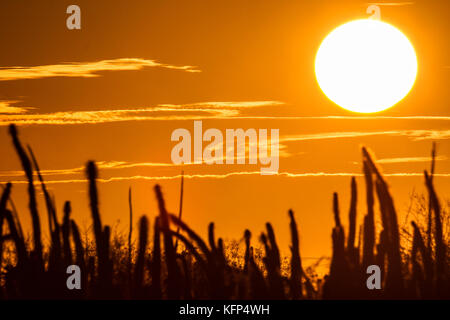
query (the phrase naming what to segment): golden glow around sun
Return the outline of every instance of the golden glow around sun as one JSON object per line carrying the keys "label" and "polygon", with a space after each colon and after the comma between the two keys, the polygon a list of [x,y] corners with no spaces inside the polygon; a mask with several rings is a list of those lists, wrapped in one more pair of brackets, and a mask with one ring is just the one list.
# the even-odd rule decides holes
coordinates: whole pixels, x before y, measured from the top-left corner
{"label": "golden glow around sun", "polygon": [[329,34],[322,42],[315,59],[315,71],[317,80],[321,89],[328,98],[343,108],[355,112],[368,113],[381,111],[391,107],[405,97],[412,88],[416,78],[417,70],[417,59],[413,46],[403,33],[391,25],[377,20],[365,19],[352,21],[338,27]]}

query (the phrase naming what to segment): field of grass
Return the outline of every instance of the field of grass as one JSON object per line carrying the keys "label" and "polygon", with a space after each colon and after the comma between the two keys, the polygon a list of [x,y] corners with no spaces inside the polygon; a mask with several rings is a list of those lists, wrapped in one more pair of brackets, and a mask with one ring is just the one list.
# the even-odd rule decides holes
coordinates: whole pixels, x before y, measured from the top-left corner
{"label": "field of grass", "polygon": [[[270,223],[266,223],[266,230],[256,237],[247,230],[243,231],[245,251],[239,255],[237,245],[227,245],[214,235],[214,223],[209,224],[208,239],[203,239],[182,220],[181,212],[176,215],[167,212],[161,187],[155,184],[154,191],[159,205],[159,216],[151,223],[145,215],[139,219],[138,242],[135,247],[132,243],[132,223],[127,237],[112,236],[110,227],[102,223],[98,202],[97,167],[93,161],[86,164],[92,223],[92,241],[83,240],[77,222],[71,219],[71,202],[65,202],[62,222],[57,216],[54,202],[48,191],[31,148],[25,149],[19,139],[17,128],[11,124],[10,135],[28,181],[28,201],[32,224],[32,238],[30,242],[24,236],[19,217],[10,198],[12,184],[4,185],[0,201],[0,263],[1,269],[0,298],[5,299],[265,299],[450,299],[450,256],[448,231],[449,217],[443,210],[433,183],[434,160],[430,172],[424,171],[424,178],[428,193],[425,222],[412,222],[409,227],[400,228],[392,196],[387,183],[367,149],[362,147],[363,166],[367,206],[362,226],[357,226],[357,188],[355,178],[351,182],[351,202],[348,217],[348,230],[343,229],[339,207],[338,194],[334,193],[333,202],[335,226],[331,231],[332,255],[328,274],[322,278],[315,277],[304,269],[299,247],[299,237],[294,211],[289,211],[291,239],[289,262],[284,264],[277,244],[275,231]],[[41,218],[37,206],[37,188],[41,188],[45,199],[51,243],[47,246],[42,243]],[[366,285],[367,269],[369,265],[377,265],[381,268],[382,286],[381,290],[369,290]],[[66,285],[67,276],[66,268],[74,263],[81,268],[81,290],[69,290]],[[381,216],[381,230],[376,230],[375,215]],[[405,234],[410,241],[401,241],[401,234]],[[133,214],[130,192],[130,222]],[[381,210],[374,210],[377,201]]]}

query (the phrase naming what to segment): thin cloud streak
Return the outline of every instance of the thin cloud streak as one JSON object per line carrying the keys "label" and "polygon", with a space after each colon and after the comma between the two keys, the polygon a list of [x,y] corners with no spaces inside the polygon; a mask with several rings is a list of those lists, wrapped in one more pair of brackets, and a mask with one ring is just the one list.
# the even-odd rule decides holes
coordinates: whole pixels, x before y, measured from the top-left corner
{"label": "thin cloud streak", "polygon": [[[431,162],[433,158],[429,157],[400,157],[398,158],[391,158],[377,159],[377,163],[385,164],[398,163],[404,163],[425,162]],[[438,156],[434,158],[437,161],[443,161],[449,159],[445,156]]]}
{"label": "thin cloud streak", "polygon": [[426,140],[433,140],[446,139],[450,138],[450,130],[390,130],[388,131],[358,132],[330,132],[322,133],[306,134],[286,136],[282,138],[280,138],[280,142],[306,141],[313,140],[333,139],[350,138],[364,137],[371,136],[402,136],[411,138],[415,141]]}
{"label": "thin cloud streak", "polygon": [[[189,162],[191,163],[177,164],[170,163],[148,162],[137,162],[135,163],[123,161],[100,161],[95,163],[100,170],[117,169],[144,168],[178,167],[189,166],[198,166],[206,164],[205,162],[199,163]],[[397,158],[387,158],[377,159],[376,162],[380,164],[407,163],[422,162],[430,162],[432,157],[399,157]],[[45,169],[39,172],[44,176],[67,175],[83,174],[85,170],[85,167],[75,167],[77,168],[63,169]],[[23,171],[0,171],[0,177],[20,177],[24,175]],[[434,159],[437,161],[444,161],[449,159],[445,156],[438,156]],[[288,157],[292,155],[287,152],[280,152],[280,157]],[[223,156],[221,161],[225,162],[227,156]],[[240,158],[236,156],[234,158],[236,162]],[[221,158],[214,158],[215,162]],[[356,174],[350,173],[344,175],[354,175]],[[359,162],[354,162],[355,165],[359,165]],[[324,173],[315,173],[319,176]],[[312,175],[312,173],[308,173],[308,175]],[[247,158],[243,157],[246,161]]]}
{"label": "thin cloud streak", "polygon": [[370,2],[366,4],[369,5],[386,6],[401,6],[412,5],[415,3],[413,2]]}
{"label": "thin cloud streak", "polygon": [[[241,116],[241,110],[234,106],[227,109],[221,109],[217,106],[213,106],[206,108],[199,106],[196,108],[190,106],[182,108],[178,106],[168,105],[161,105],[157,107],[141,108],[135,109],[84,111],[71,111],[51,113],[35,114],[0,114],[0,126],[4,126],[10,123],[14,123],[18,125],[64,125],[97,124],[116,122],[143,121],[161,121],[184,120],[205,120],[209,119],[228,120],[328,120],[377,120],[381,119],[398,120],[434,120],[449,121],[450,117],[442,116],[394,117],[346,117],[332,116],[316,117],[250,116]],[[181,112],[192,113],[189,115],[147,115],[153,112]],[[9,113],[24,113],[18,109],[17,112],[6,112]]]}
{"label": "thin cloud streak", "polygon": [[435,120],[450,121],[450,116],[241,116],[236,119],[262,119],[285,120]]}
{"label": "thin cloud streak", "polygon": [[246,108],[252,108],[281,105],[284,103],[277,101],[243,101],[241,102],[205,102],[183,105],[176,105],[162,104],[154,107],[127,109],[98,110],[94,111],[69,111],[41,114],[26,114],[0,115],[0,126],[5,126],[10,123],[14,123],[18,125],[63,125],[86,124],[96,124],[116,122],[137,121],[164,120],[190,120],[235,118],[240,114],[240,110]]}
{"label": "thin cloud streak", "polygon": [[[234,176],[261,176],[262,178],[271,177],[303,178],[314,177],[361,177],[364,175],[360,173],[340,172],[336,173],[324,172],[293,173],[287,172],[281,172],[277,174],[262,177],[260,171],[240,171],[238,172],[232,172],[224,174],[185,174],[183,175],[185,179],[223,179]],[[101,178],[97,179],[98,182],[105,183],[125,181],[149,181],[172,180],[181,179],[181,174],[170,176],[146,176],[142,175],[130,176],[119,176],[107,178]],[[68,179],[66,180],[51,180],[44,182],[47,184],[56,184],[79,183],[87,183],[88,180],[84,179]],[[390,177],[423,177],[423,173],[417,173],[413,172],[411,173],[384,173],[383,176]],[[437,173],[433,176],[440,177],[450,177],[450,173]],[[14,184],[27,184],[28,182],[24,180],[10,181]],[[2,181],[1,183],[5,183],[8,181]]]}
{"label": "thin cloud streak", "polygon": [[[183,166],[181,165],[176,165],[172,163],[159,163],[151,162],[137,163],[133,163],[122,161],[100,161],[96,163],[97,167],[102,170],[109,169],[121,169],[149,167],[170,167]],[[48,169],[40,170],[40,172],[43,176],[66,175],[80,174],[85,171],[85,167],[75,167],[77,168],[63,169]],[[16,177],[25,175],[23,171],[0,171],[0,177]],[[186,165],[191,165],[189,164],[183,164]]]}
{"label": "thin cloud streak", "polygon": [[192,66],[177,66],[158,62],[153,60],[134,58],[121,58],[117,59],[113,59],[90,62],[71,62],[51,65],[33,66],[25,67],[27,66],[0,67],[0,81],[5,81],[29,79],[36,79],[52,77],[81,77],[86,78],[99,77],[98,72],[109,71],[124,71],[139,70],[150,67],[156,67],[179,70],[192,73],[201,71]]}
{"label": "thin cloud streak", "polygon": [[321,116],[317,117],[303,117],[306,119],[331,119],[354,120],[379,120],[383,119],[390,120],[446,120],[446,121],[450,120],[450,116]]}
{"label": "thin cloud streak", "polygon": [[220,108],[233,109],[237,109],[252,108],[272,106],[284,105],[285,103],[278,101],[237,101],[239,102],[231,101],[220,101],[218,102],[204,102],[189,104],[160,104],[159,107],[168,107],[172,109],[180,108],[184,109],[193,108],[211,108],[216,109]]}
{"label": "thin cloud streak", "polygon": [[[208,165],[204,160],[200,163],[191,162],[179,164],[158,162],[141,162],[111,161],[98,161],[96,164],[100,170],[119,169],[144,168],[178,167]],[[70,175],[81,174],[85,172],[85,167],[75,167],[77,168],[61,169],[48,169],[40,170],[41,176]],[[0,171],[0,177],[20,177],[24,175],[23,171],[17,170],[19,171]],[[279,145],[279,158],[286,158],[292,156],[285,150],[286,146],[282,145]],[[227,158],[226,154],[221,157],[215,157],[211,160],[216,162],[221,160],[224,164]],[[240,157],[235,154],[233,158],[236,163],[239,159],[250,160],[252,157]],[[37,172],[33,173],[37,176]]]}
{"label": "thin cloud streak", "polygon": [[30,110],[31,108],[17,107],[11,106],[22,101],[14,100],[2,100],[4,101],[0,101],[0,116],[1,118],[1,114],[20,114],[28,112],[29,108]]}

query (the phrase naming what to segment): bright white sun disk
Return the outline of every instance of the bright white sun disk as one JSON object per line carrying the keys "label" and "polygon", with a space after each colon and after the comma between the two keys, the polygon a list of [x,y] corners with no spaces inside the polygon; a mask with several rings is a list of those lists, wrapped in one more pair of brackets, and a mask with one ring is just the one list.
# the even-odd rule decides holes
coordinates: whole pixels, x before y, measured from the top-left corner
{"label": "bright white sun disk", "polygon": [[323,41],[317,53],[315,63],[315,71],[318,84],[328,98],[345,109],[356,112],[367,113],[382,111],[392,106],[404,98],[412,88],[417,74],[417,59],[413,46],[403,33],[391,25],[377,20],[365,19],[350,22],[340,26],[331,32]]}

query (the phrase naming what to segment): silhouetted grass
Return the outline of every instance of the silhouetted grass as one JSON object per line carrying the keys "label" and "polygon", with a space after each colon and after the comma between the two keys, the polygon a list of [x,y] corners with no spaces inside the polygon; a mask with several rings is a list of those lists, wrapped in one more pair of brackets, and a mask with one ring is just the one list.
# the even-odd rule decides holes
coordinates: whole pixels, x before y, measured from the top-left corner
{"label": "silhouetted grass", "polygon": [[[216,239],[214,222],[208,225],[208,236],[206,241],[182,219],[183,180],[181,185],[179,213],[175,215],[167,211],[161,187],[157,184],[154,189],[160,213],[153,222],[152,243],[148,241],[151,231],[150,222],[145,215],[140,218],[137,250],[132,245],[132,226],[133,216],[131,188],[128,195],[130,227],[126,238],[111,234],[111,228],[102,224],[98,198],[97,167],[93,161],[88,162],[86,167],[94,241],[83,240],[76,222],[71,218],[71,202],[65,202],[62,223],[58,222],[56,206],[47,189],[36,159],[30,147],[27,152],[21,145],[16,127],[11,125],[10,133],[28,182],[29,209],[32,219],[32,246],[23,235],[21,226],[10,197],[12,186],[9,182],[3,189],[0,201],[0,264],[3,276],[0,285],[0,296],[5,299],[46,298],[73,299],[272,299],[450,299],[450,287],[448,235],[444,234],[442,209],[433,182],[435,150],[433,145],[432,174],[424,173],[429,200],[424,237],[418,223],[412,222],[412,247],[401,247],[397,214],[389,187],[373,157],[366,148],[362,149],[363,166],[366,188],[366,208],[362,226],[357,226],[357,187],[355,178],[351,179],[350,189],[351,195],[348,217],[349,230],[347,236],[341,217],[338,192],[333,194],[332,208],[335,224],[331,233],[332,255],[329,272],[322,280],[303,269],[299,240],[299,232],[294,212],[289,210],[291,241],[288,268],[283,271],[284,264],[272,225],[268,222],[259,239],[263,249],[262,254],[252,243],[252,233],[246,229],[243,236],[245,252],[241,255],[226,247],[221,237]],[[47,208],[50,239],[48,249],[41,242],[41,227],[36,202],[34,170],[38,176]],[[382,271],[382,289],[370,291],[366,288],[367,266],[378,263]],[[82,290],[67,290],[65,269],[71,264],[77,264],[81,270]],[[381,231],[375,228],[375,213],[381,216]],[[374,209],[377,200],[379,212]],[[356,240],[356,229],[360,231]]]}

